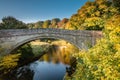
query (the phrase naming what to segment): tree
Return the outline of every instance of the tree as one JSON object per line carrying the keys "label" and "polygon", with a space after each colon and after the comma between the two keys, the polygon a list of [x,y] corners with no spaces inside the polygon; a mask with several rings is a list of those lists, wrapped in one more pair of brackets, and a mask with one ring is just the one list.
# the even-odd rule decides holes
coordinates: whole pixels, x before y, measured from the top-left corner
{"label": "tree", "polygon": [[58,24],[58,28],[60,28],[65,29],[66,27],[66,25],[69,19],[65,18],[61,20]]}
{"label": "tree", "polygon": [[46,20],[45,22],[44,20],[43,27],[44,28],[49,28],[50,24],[51,24],[51,20]]}
{"label": "tree", "polygon": [[35,28],[34,27],[35,23],[28,23],[27,25],[29,29]]}
{"label": "tree", "polygon": [[3,27],[2,23],[0,23],[0,29],[4,28]]}
{"label": "tree", "polygon": [[119,13],[119,12],[118,8],[114,7],[112,3],[113,2],[111,2],[107,0],[96,0],[93,2],[89,2],[91,1],[86,2],[86,4],[80,8],[76,14],[72,15],[69,21],[69,29],[73,29],[86,30],[86,29],[89,30],[100,30],[104,28],[106,21],[114,15]]}
{"label": "tree", "polygon": [[16,52],[16,53],[20,53],[21,54],[19,62],[23,64],[24,63],[27,61],[29,61],[29,60],[34,58],[34,54],[32,50],[31,44],[29,43],[28,43],[24,45],[19,48]]}
{"label": "tree", "polygon": [[51,20],[51,23],[50,28],[57,28],[57,25],[59,21],[60,23],[60,19],[59,18],[55,18]]}
{"label": "tree", "polygon": [[120,0],[112,0],[112,1],[114,5],[115,6],[120,8]]}
{"label": "tree", "polygon": [[27,28],[27,25],[21,21],[20,21],[15,18],[11,16],[7,16],[9,17],[4,17],[2,18],[1,29],[20,29]]}
{"label": "tree", "polygon": [[43,23],[43,21],[39,21],[34,24],[34,28],[42,28],[43,26],[44,21]]}
{"label": "tree", "polygon": [[[120,78],[120,39],[119,41],[120,37],[120,13],[119,15],[115,15],[108,20],[105,25],[104,36],[105,37],[100,40],[98,40],[97,44],[92,48],[87,51],[82,51],[78,54],[76,56],[78,60],[78,63],[76,72],[73,76],[74,78],[80,80],[78,79],[85,80],[115,80],[113,79],[119,80]],[[79,72],[80,71],[82,72]]]}

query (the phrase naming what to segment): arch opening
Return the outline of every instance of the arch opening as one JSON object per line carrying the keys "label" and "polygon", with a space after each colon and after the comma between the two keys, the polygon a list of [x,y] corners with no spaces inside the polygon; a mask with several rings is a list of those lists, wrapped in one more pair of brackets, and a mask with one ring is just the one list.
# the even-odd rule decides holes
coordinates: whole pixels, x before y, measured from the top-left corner
{"label": "arch opening", "polygon": [[11,50],[10,49],[9,53],[15,52],[13,51],[16,50],[21,46],[25,44],[35,40],[48,39],[61,40],[63,40],[71,44],[80,50],[79,46],[77,45],[76,44],[76,43],[66,39],[66,38],[61,37],[57,37],[57,38],[53,36],[52,37],[48,37],[38,36],[37,37],[33,37],[28,39],[26,39],[20,42],[13,46]]}
{"label": "arch opening", "polygon": [[[52,56],[50,55],[55,56],[61,56],[64,58],[58,57],[60,58],[56,58],[54,57],[50,59],[56,64],[58,64],[58,59],[62,61],[63,63],[64,64],[73,65],[73,63],[69,63],[71,62],[69,61],[75,61],[75,58],[71,58],[70,54],[71,56],[70,52],[72,52],[68,50],[73,50],[75,49],[71,49],[73,48],[69,45],[73,45],[72,44],[68,42],[67,43],[65,39],[65,41],[57,38],[57,39],[57,40],[49,42],[48,40],[48,43],[52,44],[52,46],[53,48],[49,50],[52,50],[53,53],[58,54],[56,55],[48,53],[48,51],[45,52],[41,55],[36,57],[38,58],[34,59],[35,60],[39,58],[40,56],[40,59],[43,59],[49,62],[51,60],[47,58],[49,57],[47,56]],[[19,48],[19,47],[27,44],[30,43],[36,45],[34,44],[38,44],[36,40],[36,43],[34,40],[44,39],[44,37],[40,38],[37,37],[35,38],[28,39],[18,44],[16,45],[18,46],[15,46],[14,50]],[[25,59],[25,57],[24,56],[23,54],[23,58],[21,62],[19,63],[23,63],[24,60],[26,64],[27,59],[28,60],[30,60],[30,58],[33,62],[33,59],[31,59],[33,57],[34,55],[29,54],[30,57],[31,55],[31,57]],[[74,68],[69,66],[67,66],[66,69],[67,72],[68,74],[69,75],[71,75],[72,72],[71,72],[70,71],[71,70],[75,71],[74,70]],[[63,47],[55,46],[57,45],[61,45]],[[66,50],[67,46],[69,46],[70,46],[67,51],[67,48]],[[57,53],[63,53],[65,54],[61,54],[61,55]],[[51,39],[56,39],[56,38],[48,38]],[[71,73],[69,74],[69,73],[68,73],[69,71]],[[26,56],[28,56],[28,55],[24,55]],[[66,46],[64,45],[68,45]],[[75,62],[74,65],[75,64],[76,64]],[[47,54],[49,55],[46,55]],[[42,56],[44,57],[41,57]],[[69,59],[70,58],[72,59]],[[74,66],[75,68],[75,65]]]}
{"label": "arch opening", "polygon": [[[31,57],[35,56],[35,60],[44,55],[45,54],[47,54],[45,53],[51,49],[51,47],[59,47],[59,51],[61,49],[68,49],[70,51],[72,52],[70,53],[74,52],[72,53],[77,53],[79,50],[79,48],[67,41],[62,39],[56,38],[58,39],[54,38],[48,38],[44,37],[40,38],[36,37],[38,38],[33,38],[25,40],[22,42],[16,45],[15,44],[15,48],[14,46],[10,53],[13,54],[20,53],[22,52],[17,51],[21,48],[23,51],[25,49],[22,48],[21,47],[25,45],[25,47],[26,47],[31,50],[29,52],[31,53],[27,55],[28,58],[28,55],[30,59]],[[42,49],[44,48],[40,48],[43,47],[44,47],[45,50],[43,51],[38,51],[39,53],[36,53],[35,49],[34,51],[34,46],[42,46],[39,48]],[[32,50],[32,48],[34,52],[32,53],[31,54]],[[56,50],[58,49],[56,48],[55,48]],[[42,54],[39,54],[40,52]],[[47,39],[47,43],[46,41]],[[23,53],[25,53],[24,51]],[[35,53],[37,54],[34,54]]]}

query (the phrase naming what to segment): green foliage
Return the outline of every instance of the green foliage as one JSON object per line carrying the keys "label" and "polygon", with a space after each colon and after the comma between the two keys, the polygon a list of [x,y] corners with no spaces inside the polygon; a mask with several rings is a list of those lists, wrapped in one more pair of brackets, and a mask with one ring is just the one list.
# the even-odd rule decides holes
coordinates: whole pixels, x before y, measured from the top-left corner
{"label": "green foliage", "polygon": [[120,10],[120,0],[112,0],[115,7],[119,7],[119,12]]}
{"label": "green foliage", "polygon": [[36,23],[28,23],[27,25],[29,29],[30,29],[34,28],[35,24]]}
{"label": "green foliage", "polygon": [[43,26],[44,21],[43,23],[43,21],[39,21],[35,23],[33,28],[42,28]]}
{"label": "green foliage", "polygon": [[32,59],[34,56],[31,46],[29,43],[26,44],[20,47],[17,51],[17,53],[20,53],[21,54],[20,61],[21,62],[23,63],[26,59],[27,60]]}
{"label": "green foliage", "polygon": [[114,16],[107,21],[109,22],[106,22],[105,27],[104,34],[104,38],[100,40],[98,40],[97,44],[92,48],[87,51],[82,51],[78,54],[75,55],[78,61],[77,69],[75,75],[74,73],[73,78],[75,78],[75,80],[105,80],[120,80],[120,39],[119,41],[120,37],[120,15],[116,15]]}
{"label": "green foliage", "polygon": [[1,24],[0,22],[0,29],[20,29],[27,28],[26,24],[21,21],[19,21],[13,17],[9,16],[7,17],[3,17],[2,22]]}

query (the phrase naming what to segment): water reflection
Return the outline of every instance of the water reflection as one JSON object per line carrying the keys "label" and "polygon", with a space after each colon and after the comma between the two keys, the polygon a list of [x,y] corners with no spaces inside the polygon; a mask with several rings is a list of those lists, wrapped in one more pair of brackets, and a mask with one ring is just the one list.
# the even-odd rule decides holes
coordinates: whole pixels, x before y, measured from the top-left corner
{"label": "water reflection", "polygon": [[[67,47],[63,45],[63,46],[54,45],[54,43],[48,50],[44,52],[45,54],[36,61],[29,64],[21,67],[17,69],[15,69],[1,78],[0,79],[1,80],[63,80],[64,77],[67,71],[67,73],[70,77],[71,75],[75,70],[76,66],[76,59],[71,56],[72,53],[76,51],[76,48],[75,50],[72,46],[70,47],[69,43]],[[20,62],[23,62],[23,64],[25,60],[25,63],[28,58],[25,59]],[[75,51],[73,51],[74,49]]]}
{"label": "water reflection", "polygon": [[39,61],[36,61],[28,65],[21,67],[18,69],[11,72],[11,73],[5,76],[9,76],[4,78],[6,80],[64,80],[64,77],[66,73],[66,68],[70,67],[70,66],[66,64],[66,65],[62,63],[61,62],[57,63],[42,61],[38,60]]}
{"label": "water reflection", "polygon": [[33,80],[63,80],[64,76],[66,72],[66,67],[67,65],[62,64],[64,63],[59,63],[55,64],[51,62],[45,62],[47,61],[40,62],[42,61],[36,61],[35,63],[31,64],[30,69],[31,67],[31,71],[32,69],[34,73]]}

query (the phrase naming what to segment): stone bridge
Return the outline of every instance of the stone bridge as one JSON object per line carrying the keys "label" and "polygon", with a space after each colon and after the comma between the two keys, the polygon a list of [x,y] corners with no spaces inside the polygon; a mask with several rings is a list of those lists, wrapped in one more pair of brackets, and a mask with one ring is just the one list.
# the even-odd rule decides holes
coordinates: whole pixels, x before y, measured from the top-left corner
{"label": "stone bridge", "polygon": [[84,31],[78,30],[69,30],[55,29],[49,28],[45,29],[41,28],[39,29],[14,29],[0,30],[0,56],[2,56],[8,54],[15,49],[24,44],[31,41],[42,38],[49,38],[62,39],[74,45],[80,49],[88,49],[88,44],[94,45],[96,41],[97,38],[101,38],[102,37],[102,33],[99,31],[86,31],[82,30]]}

